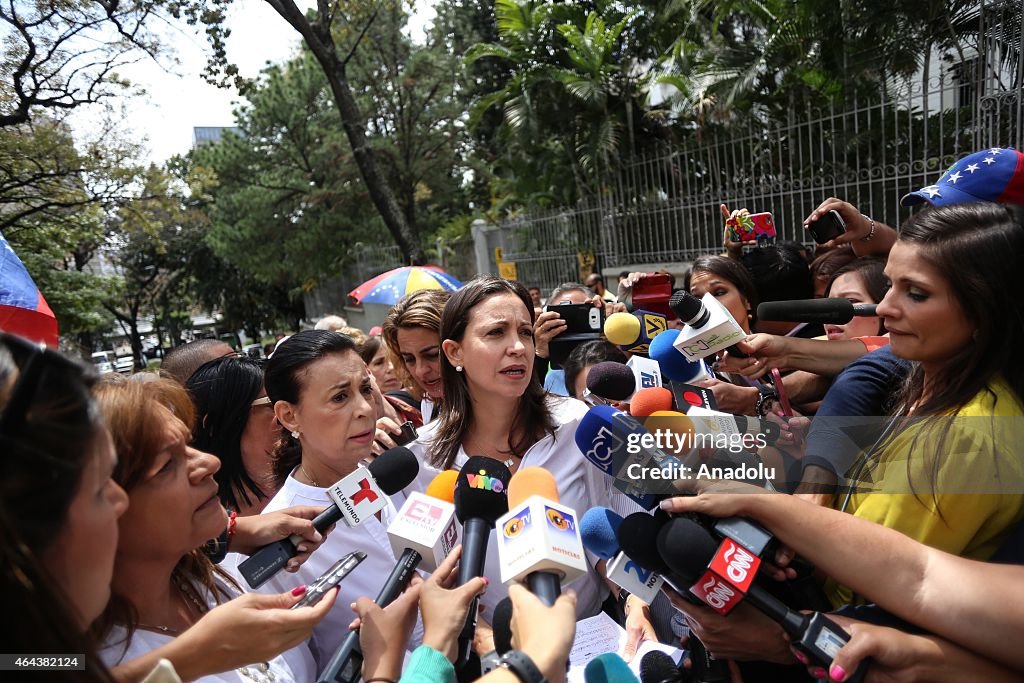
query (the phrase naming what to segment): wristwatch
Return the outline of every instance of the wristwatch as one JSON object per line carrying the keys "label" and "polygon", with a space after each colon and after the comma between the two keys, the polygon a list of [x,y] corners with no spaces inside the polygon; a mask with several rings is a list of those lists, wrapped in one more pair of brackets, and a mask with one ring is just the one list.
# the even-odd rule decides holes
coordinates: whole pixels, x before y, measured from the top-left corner
{"label": "wristwatch", "polygon": [[768,404],[772,401],[778,399],[778,392],[773,386],[767,385],[761,385],[757,387],[759,392],[755,408],[756,413],[759,418],[764,419],[767,412]]}
{"label": "wristwatch", "polygon": [[620,587],[617,597],[617,603],[620,611],[626,616],[625,606],[628,599],[631,594],[628,590]]}
{"label": "wristwatch", "polygon": [[500,662],[502,666],[510,671],[523,683],[547,683],[547,679],[536,666],[530,657],[522,651],[516,650],[511,650],[502,655]]}

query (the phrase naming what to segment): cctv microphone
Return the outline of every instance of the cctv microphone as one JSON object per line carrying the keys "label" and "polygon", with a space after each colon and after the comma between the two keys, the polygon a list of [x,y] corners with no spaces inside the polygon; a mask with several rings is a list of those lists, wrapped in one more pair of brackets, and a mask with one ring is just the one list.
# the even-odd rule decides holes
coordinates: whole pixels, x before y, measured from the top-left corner
{"label": "cctv microphone", "polygon": [[640,566],[620,549],[616,533],[623,521],[622,517],[610,509],[602,507],[594,507],[587,511],[580,520],[580,531],[583,544],[588,550],[606,561],[606,578],[646,603],[651,604],[657,596],[664,581],[658,574]]}
{"label": "cctv microphone", "polygon": [[[386,579],[374,602],[381,607],[386,607],[404,591],[419,566],[432,572],[458,543],[459,535],[452,498],[457,472],[450,470],[437,474],[428,487],[426,495],[416,492],[412,493],[388,528],[387,533],[393,550],[398,559],[395,567]],[[361,677],[363,660],[358,631],[351,631],[321,673],[317,683],[356,683]]]}
{"label": "cctv microphone", "polygon": [[729,312],[711,293],[706,293],[701,300],[686,292],[681,290],[674,293],[669,305],[687,326],[675,339],[673,346],[690,361],[696,361],[724,350],[737,357],[748,357],[744,353],[735,347],[736,342],[744,340],[746,334]]}
{"label": "cctv microphone", "polygon": [[598,656],[587,663],[584,670],[584,683],[640,683],[629,667],[619,655],[612,653],[606,653]]}
{"label": "cctv microphone", "polygon": [[496,521],[497,539],[502,581],[506,585],[524,579],[531,592],[547,605],[552,607],[561,593],[561,583],[572,581],[588,572],[575,511],[560,503],[555,479],[549,471],[540,467],[527,467],[518,471],[511,479],[508,489],[509,512]]}
{"label": "cctv microphone", "polygon": [[[359,468],[330,487],[327,492],[334,502],[312,520],[314,529],[322,534],[340,519],[353,528],[388,505],[386,496],[397,493],[409,485],[418,474],[419,462],[415,455],[406,447],[398,447],[389,450],[373,460],[368,466]],[[253,589],[258,588],[287,564],[288,560],[298,554],[297,545],[303,540],[300,536],[294,535],[289,538],[263,546],[238,565],[239,571]]]}
{"label": "cctv microphone", "polygon": [[[811,662],[828,670],[836,653],[849,641],[849,635],[838,625],[820,612],[805,614],[795,611],[754,583],[761,560],[727,537],[719,545],[701,526],[688,519],[675,517],[659,531],[657,546],[663,560],[680,576],[691,582],[690,592],[720,614],[726,615],[741,602],[745,600],[781,626],[790,638],[793,647],[807,656]],[[857,683],[863,680],[868,664],[866,659],[848,679]]]}
{"label": "cctv microphone", "polygon": [[640,662],[640,683],[689,683],[692,679],[689,673],[677,666],[670,656],[663,652],[655,650],[644,655]]}
{"label": "cctv microphone", "polygon": [[758,319],[768,321],[778,321],[800,323],[842,324],[848,323],[855,317],[877,317],[877,304],[856,304],[845,298],[822,298],[818,299],[763,302],[759,305],[757,311]]}
{"label": "cctv microphone", "polygon": [[654,312],[643,310],[635,310],[631,313],[614,313],[606,319],[603,331],[608,341],[619,346],[622,350],[635,355],[647,355],[650,343],[659,335],[667,330],[667,321],[665,316]]}
{"label": "cctv microphone", "polygon": [[[454,496],[455,513],[463,528],[463,548],[458,571],[457,585],[461,586],[478,576],[483,576],[489,535],[497,520],[508,512],[507,488],[511,477],[509,470],[503,463],[485,456],[472,456],[463,465],[457,479]],[[455,665],[457,669],[464,667],[469,660],[477,621],[477,602],[474,598],[458,641],[458,655]]]}
{"label": "cctv microphone", "polygon": [[606,361],[593,365],[588,373],[586,385],[591,394],[608,401],[628,401],[635,391],[636,384],[634,375],[631,369],[624,364],[612,361]]}

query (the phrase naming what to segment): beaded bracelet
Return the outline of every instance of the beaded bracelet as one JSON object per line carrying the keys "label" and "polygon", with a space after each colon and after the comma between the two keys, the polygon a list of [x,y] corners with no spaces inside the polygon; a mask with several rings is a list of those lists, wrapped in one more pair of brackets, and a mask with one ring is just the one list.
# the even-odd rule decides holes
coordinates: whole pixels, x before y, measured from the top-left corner
{"label": "beaded bracelet", "polygon": [[867,242],[871,240],[875,234],[876,227],[875,226],[875,221],[870,217],[862,213],[862,217],[870,223],[870,227],[869,234],[861,239],[862,241]]}
{"label": "beaded bracelet", "polygon": [[237,512],[233,510],[229,512],[229,518],[227,532],[227,542],[229,545],[235,534],[237,523]]}

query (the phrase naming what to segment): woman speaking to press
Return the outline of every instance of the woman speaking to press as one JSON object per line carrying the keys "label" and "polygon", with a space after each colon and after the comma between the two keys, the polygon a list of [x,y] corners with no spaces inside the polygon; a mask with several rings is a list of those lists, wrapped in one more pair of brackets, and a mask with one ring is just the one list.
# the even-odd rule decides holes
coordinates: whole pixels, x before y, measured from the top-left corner
{"label": "woman speaking to press", "polygon": [[[558,483],[560,501],[581,514],[591,507],[618,501],[621,508],[634,505],[612,489],[610,478],[587,462],[574,441],[575,429],[588,407],[579,401],[546,393],[533,375],[534,345],[534,312],[528,292],[521,284],[483,275],[465,284],[446,304],[441,321],[441,377],[445,390],[437,420],[420,430],[420,438],[410,447],[423,462],[419,482],[424,486],[440,470],[460,468],[470,456],[486,456],[501,462],[514,474],[522,468],[537,466],[550,470]],[[592,568],[586,576],[572,583],[578,594],[577,612],[580,617],[596,615],[607,592],[597,571]],[[494,538],[489,542],[485,573],[492,586],[481,599],[487,621],[495,605],[508,594],[502,585]]]}

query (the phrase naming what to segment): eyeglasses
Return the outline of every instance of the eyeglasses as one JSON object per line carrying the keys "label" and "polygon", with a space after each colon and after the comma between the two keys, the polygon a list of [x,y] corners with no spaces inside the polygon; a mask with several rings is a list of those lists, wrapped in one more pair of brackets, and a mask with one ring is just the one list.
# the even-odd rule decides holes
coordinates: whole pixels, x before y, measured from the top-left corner
{"label": "eyeglasses", "polygon": [[81,365],[40,343],[35,343],[18,336],[0,332],[0,343],[12,356],[15,363],[19,370],[18,377],[0,417],[0,435],[8,437],[16,437],[25,426],[28,411],[34,398],[44,371],[48,364],[82,377],[84,371]]}

